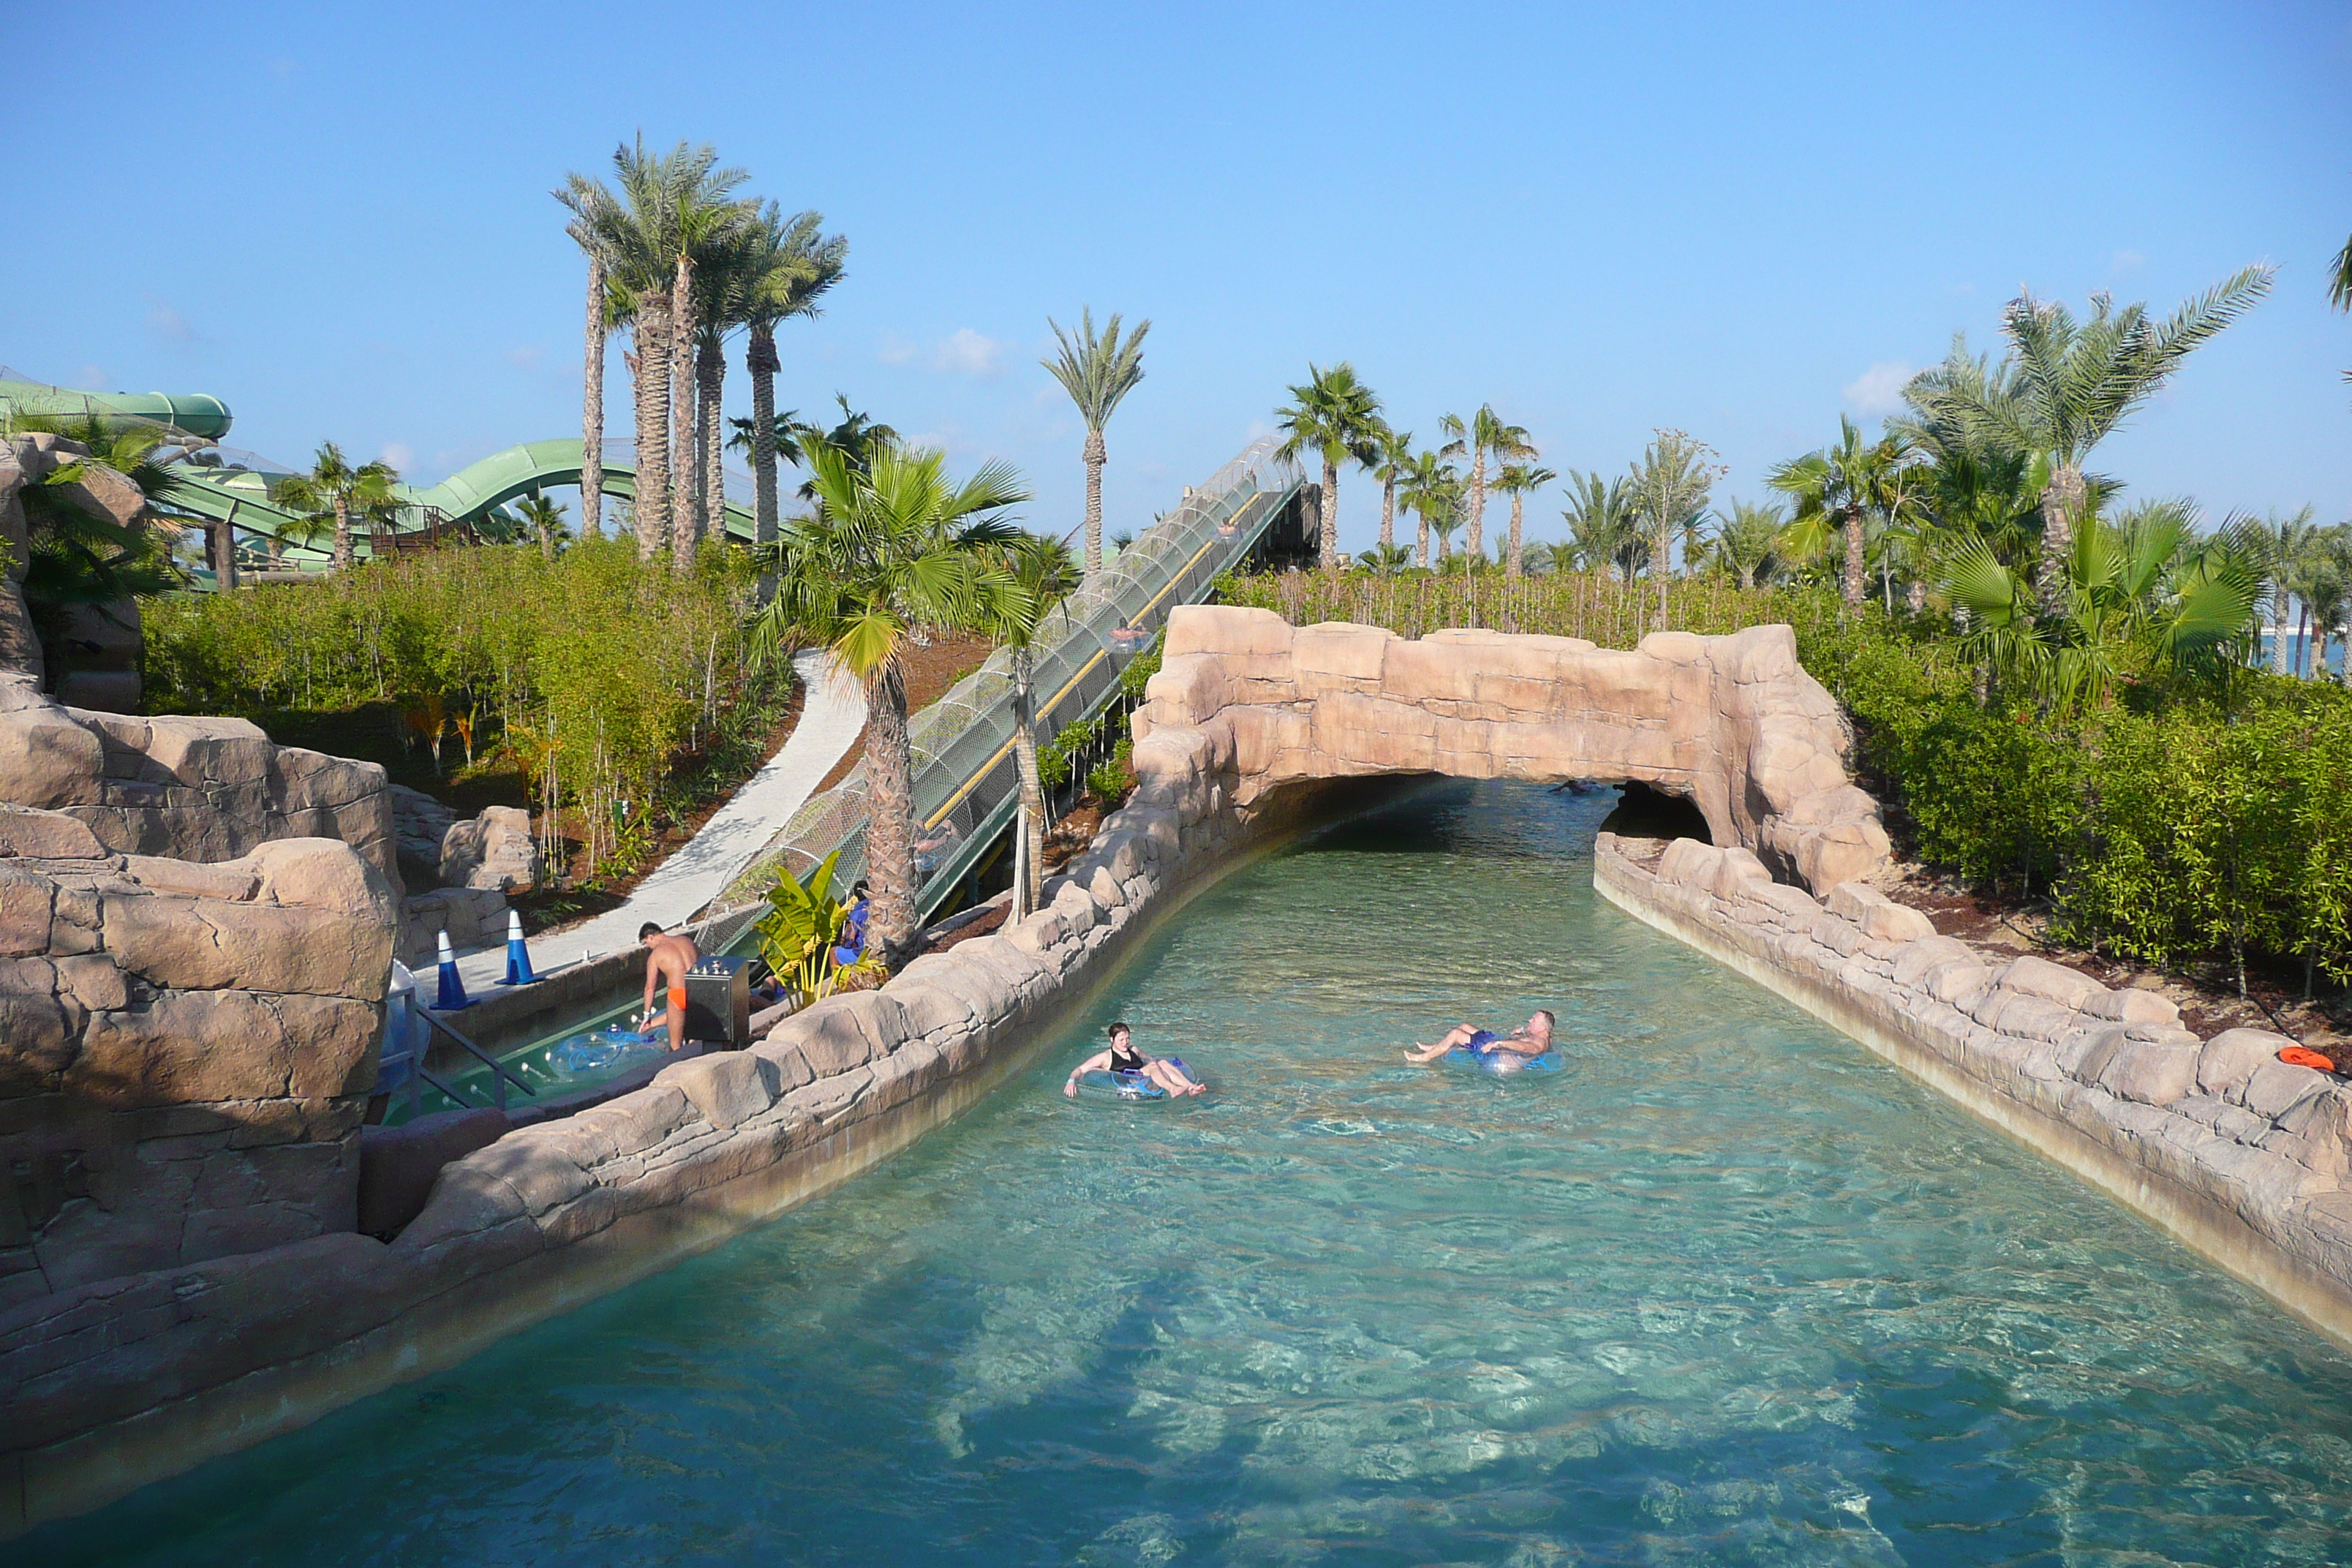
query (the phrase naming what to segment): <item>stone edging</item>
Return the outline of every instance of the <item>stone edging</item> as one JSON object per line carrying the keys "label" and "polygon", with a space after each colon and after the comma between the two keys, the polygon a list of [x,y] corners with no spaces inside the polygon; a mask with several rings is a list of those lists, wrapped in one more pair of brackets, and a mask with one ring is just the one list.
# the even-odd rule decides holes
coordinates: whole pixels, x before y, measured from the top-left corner
{"label": "stone edging", "polygon": [[2174,1005],[2151,991],[2112,991],[2073,971],[2037,958],[1992,956],[1935,932],[1925,917],[1856,882],[1832,889],[1825,907],[1800,889],[1775,882],[1751,853],[1679,839],[1667,846],[1601,833],[1595,847],[1594,888],[1612,904],[1744,974],[1855,1039],[1961,1107],[2090,1182],[2347,1345],[2352,1345],[2352,1192],[2345,1185],[2352,1135],[2352,1088],[2275,1057],[2292,1039],[2265,1031],[2234,1028],[2205,1040],[2180,1027]]}

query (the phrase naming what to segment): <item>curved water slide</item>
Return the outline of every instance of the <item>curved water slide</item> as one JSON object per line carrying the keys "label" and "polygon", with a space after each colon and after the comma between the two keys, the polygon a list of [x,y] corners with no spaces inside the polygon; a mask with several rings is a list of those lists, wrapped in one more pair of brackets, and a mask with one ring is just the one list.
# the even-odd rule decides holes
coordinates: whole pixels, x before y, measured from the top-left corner
{"label": "curved water slide", "polygon": [[[521,444],[496,452],[430,487],[397,486],[403,505],[395,532],[417,531],[436,521],[443,526],[478,524],[512,501],[544,490],[578,486],[582,477],[583,445],[577,437]],[[170,464],[169,478],[156,499],[177,510],[274,538],[286,529],[298,535],[305,531],[300,517],[269,500],[269,487],[286,474],[259,467],[204,464],[191,461]],[[625,500],[635,499],[635,468],[620,453],[606,458],[602,473],[602,494]],[[752,510],[730,500],[725,506],[726,529],[730,535],[748,540],[753,534]],[[365,533],[361,536],[362,553],[367,548]]]}

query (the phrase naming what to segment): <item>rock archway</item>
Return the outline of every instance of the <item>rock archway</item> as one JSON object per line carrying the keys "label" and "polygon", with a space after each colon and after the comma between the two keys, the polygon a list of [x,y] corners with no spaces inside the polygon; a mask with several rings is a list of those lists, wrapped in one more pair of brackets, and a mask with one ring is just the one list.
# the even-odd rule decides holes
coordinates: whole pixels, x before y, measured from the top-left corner
{"label": "rock archway", "polygon": [[1304,781],[1380,774],[1432,773],[1475,778],[1634,780],[1695,803],[1717,845],[1748,847],[1777,875],[1819,892],[1874,870],[1889,853],[1876,802],[1851,781],[1845,763],[1850,733],[1832,697],[1800,666],[1790,627],[1767,625],[1724,637],[1654,633],[1632,651],[1604,650],[1583,639],[1454,629],[1408,641],[1382,629],[1340,623],[1295,627],[1269,610],[1187,605],[1171,616],[1165,659],[1134,720],[1141,804],[1176,807],[1190,819],[1230,805],[1244,816],[1274,789]]}

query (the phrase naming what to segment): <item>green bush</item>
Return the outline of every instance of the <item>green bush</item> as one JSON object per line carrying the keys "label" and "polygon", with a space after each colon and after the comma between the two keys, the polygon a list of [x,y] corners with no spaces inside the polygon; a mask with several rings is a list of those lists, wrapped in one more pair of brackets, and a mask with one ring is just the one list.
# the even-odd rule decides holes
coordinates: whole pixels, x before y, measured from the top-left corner
{"label": "green bush", "polygon": [[1136,784],[1132,768],[1133,741],[1122,738],[1116,745],[1110,757],[1088,772],[1086,782],[1087,790],[1108,809],[1118,805]]}
{"label": "green bush", "polygon": [[450,550],[368,564],[317,584],[264,585],[226,595],[172,595],[143,601],[147,700],[153,710],[253,715],[289,708],[317,714],[393,701],[438,759],[444,731],[457,727],[470,754],[509,750],[536,789],[552,779],[560,798],[580,805],[590,826],[592,860],[623,850],[622,834],[642,830],[681,755],[738,742],[730,722],[753,688],[742,667],[740,629],[755,584],[743,553],[709,548],[688,576],[674,577],[664,562],[640,563],[633,542],[590,540],[547,561],[531,546]]}

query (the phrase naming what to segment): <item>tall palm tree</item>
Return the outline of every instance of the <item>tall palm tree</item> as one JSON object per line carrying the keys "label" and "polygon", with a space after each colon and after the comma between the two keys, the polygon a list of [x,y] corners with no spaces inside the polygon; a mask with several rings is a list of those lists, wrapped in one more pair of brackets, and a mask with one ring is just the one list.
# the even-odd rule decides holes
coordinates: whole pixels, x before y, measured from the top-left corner
{"label": "tall palm tree", "polygon": [[1525,496],[1528,491],[1539,489],[1559,477],[1556,472],[1530,462],[1511,462],[1501,466],[1493,488],[1510,496],[1511,515],[1506,574],[1515,578],[1524,572],[1523,512]]}
{"label": "tall palm tree", "polygon": [[396,471],[381,461],[352,467],[336,443],[326,440],[319,448],[310,473],[285,477],[270,488],[270,499],[279,505],[315,513],[331,513],[334,520],[331,559],[334,570],[347,570],[354,562],[352,520],[354,513],[396,505]]}
{"label": "tall palm tree", "polygon": [[1623,477],[1606,479],[1597,470],[1587,472],[1570,469],[1564,489],[1570,502],[1561,514],[1570,530],[1569,553],[1584,570],[1606,573],[1614,569],[1629,583],[1637,573],[1643,551],[1630,482]]}
{"label": "tall palm tree", "polygon": [[1276,426],[1286,434],[1277,456],[1295,462],[1305,452],[1313,452],[1321,458],[1323,477],[1318,556],[1324,569],[1336,568],[1339,466],[1344,460],[1370,468],[1378,462],[1375,434],[1380,423],[1380,402],[1371,390],[1360,382],[1351,363],[1344,361],[1326,370],[1310,364],[1310,382],[1287,387],[1293,402],[1276,411]]}
{"label": "tall palm tree", "polygon": [[1866,441],[1851,417],[1842,415],[1839,442],[1778,465],[1767,477],[1768,485],[1792,497],[1797,506],[1782,544],[1792,557],[1804,558],[1818,554],[1830,538],[1843,532],[1844,552],[1841,582],[1843,600],[1850,607],[1861,605],[1865,590],[1869,518],[1887,501],[1890,478],[1909,454],[1905,437],[1892,432],[1875,442]]}
{"label": "tall palm tree", "polygon": [[755,546],[774,542],[778,522],[776,415],[774,405],[774,378],[781,366],[774,343],[775,328],[785,320],[820,315],[819,300],[844,277],[847,241],[841,237],[821,234],[822,216],[808,210],[784,219],[772,204],[751,231],[752,237],[740,276],[743,293],[741,315],[749,335],[745,363],[752,384],[752,413],[747,426],[755,482]]}
{"label": "tall palm tree", "polygon": [[2284,675],[2288,670],[2289,655],[2286,626],[2297,568],[2317,540],[2320,531],[2313,521],[2314,508],[2307,506],[2291,516],[2282,517],[2274,511],[2260,521],[2249,521],[2242,531],[2251,556],[2270,586],[2273,631],[2270,662],[2273,674]]}
{"label": "tall palm tree", "polygon": [[679,575],[691,572],[698,544],[723,521],[723,484],[718,458],[719,411],[724,375],[723,334],[730,324],[723,317],[730,286],[727,272],[743,231],[757,220],[757,203],[731,198],[732,186],[747,176],[734,170],[721,172],[697,188],[670,213],[672,254],[671,313],[677,348],[673,356],[673,469],[688,500],[672,518],[672,568]]}
{"label": "tall palm tree", "polygon": [[1431,566],[1431,537],[1433,523],[1444,522],[1443,534],[1449,534],[1454,525],[1459,480],[1456,470],[1433,451],[1423,450],[1404,465],[1398,480],[1400,503],[1414,512],[1418,521],[1415,564],[1424,570]]}
{"label": "tall palm tree", "polygon": [[1082,307],[1081,323],[1076,334],[1068,334],[1048,317],[1060,351],[1055,359],[1041,362],[1063,385],[1076,405],[1087,431],[1083,455],[1087,476],[1084,569],[1090,577],[1103,569],[1101,540],[1101,476],[1108,457],[1102,430],[1117,406],[1143,377],[1139,347],[1150,326],[1149,319],[1140,321],[1121,343],[1121,316],[1113,312],[1102,335],[1096,335],[1089,307]]}
{"label": "tall palm tree", "polygon": [[1486,404],[1467,419],[1449,414],[1441,420],[1441,426],[1453,439],[1441,449],[1441,455],[1465,457],[1469,458],[1466,554],[1483,559],[1483,518],[1487,489],[1486,461],[1490,455],[1507,460],[1531,458],[1538,455],[1524,427],[1505,423]]}
{"label": "tall palm tree", "polygon": [[[577,215],[566,226],[566,233],[581,247],[587,262],[586,315],[583,347],[582,500],[584,533],[601,532],[605,347],[610,330],[606,246],[598,224]],[[610,193],[600,184],[575,174],[581,200],[594,205],[610,201]],[[559,200],[568,200],[570,189],[554,193]]]}
{"label": "tall palm tree", "polygon": [[1666,627],[1673,538],[1705,510],[1713,482],[1727,470],[1713,462],[1714,449],[1678,430],[1660,429],[1631,472],[1629,494],[1650,535],[1652,573],[1657,584],[1658,628]]}
{"label": "tall palm tree", "polygon": [[1995,396],[1953,389],[1948,411],[1956,424],[1972,426],[2016,449],[2046,456],[2051,468],[2042,494],[2039,611],[2053,618],[2065,614],[2073,521],[2087,512],[2088,497],[2082,465],[2093,448],[2170,380],[2187,356],[2268,294],[2273,268],[2252,265],[2182,304],[2162,323],[2149,321],[2143,301],[2116,310],[2107,293],[2093,294],[2090,317],[2079,321],[2063,304],[2021,294],[2003,310],[2002,330],[2011,345],[2010,364]]}
{"label": "tall palm tree", "polygon": [[944,453],[884,446],[867,468],[856,468],[840,449],[813,443],[806,451],[817,502],[814,516],[784,527],[775,544],[754,553],[760,568],[776,578],[776,593],[751,620],[748,645],[754,662],[763,663],[789,646],[822,646],[865,688],[869,715],[864,748],[869,819],[866,849],[873,887],[871,929],[895,962],[916,930],[917,898],[910,748],[903,656],[919,636],[1003,624],[1015,613],[1023,592],[997,553],[1013,531],[1006,510],[1028,499],[1012,468],[987,464],[959,487],[947,479]]}
{"label": "tall palm tree", "polygon": [[1383,552],[1394,548],[1394,521],[1398,485],[1410,470],[1413,458],[1412,433],[1395,431],[1382,419],[1374,438],[1377,462],[1372,469],[1373,477],[1381,480],[1383,488],[1380,544]]}
{"label": "tall palm tree", "polygon": [[524,524],[539,541],[543,559],[551,561],[555,553],[555,541],[565,532],[563,524],[564,511],[562,505],[539,494],[532,494],[515,502],[515,510]]}
{"label": "tall palm tree", "polygon": [[1008,649],[1014,724],[1013,742],[1020,797],[1023,877],[1015,892],[1012,920],[1038,909],[1042,897],[1045,797],[1038,761],[1039,743],[1033,690],[1034,643],[1053,608],[1061,604],[1081,579],[1076,561],[1067,546],[1058,540],[1021,531],[1000,546],[997,553],[1020,593],[996,600],[997,616],[983,628]]}
{"label": "tall palm tree", "polygon": [[1774,551],[1787,520],[1779,505],[1734,500],[1728,517],[1719,517],[1710,543],[1713,559],[1721,569],[1737,576],[1743,590],[1754,589],[1759,574],[1767,572],[1774,563]]}

